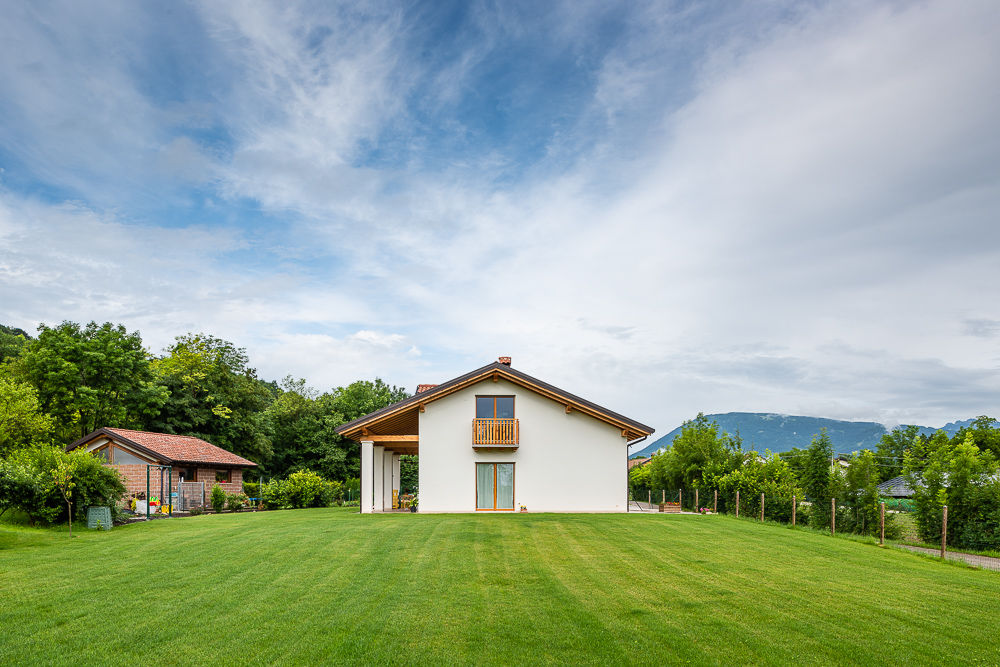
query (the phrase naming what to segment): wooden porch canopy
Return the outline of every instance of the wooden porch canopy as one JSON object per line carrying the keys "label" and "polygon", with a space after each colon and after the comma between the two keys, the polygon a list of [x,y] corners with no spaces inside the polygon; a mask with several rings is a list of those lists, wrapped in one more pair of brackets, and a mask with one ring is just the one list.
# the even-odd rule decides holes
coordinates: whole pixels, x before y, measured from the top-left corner
{"label": "wooden porch canopy", "polygon": [[507,363],[495,362],[464,375],[416,394],[408,398],[342,425],[335,430],[339,434],[354,441],[371,440],[389,450],[404,453],[417,453],[419,441],[419,415],[426,405],[479,382],[491,379],[495,382],[503,379],[536,392],[564,406],[567,414],[575,410],[620,428],[623,439],[629,441],[652,434],[654,429],[512,368]]}

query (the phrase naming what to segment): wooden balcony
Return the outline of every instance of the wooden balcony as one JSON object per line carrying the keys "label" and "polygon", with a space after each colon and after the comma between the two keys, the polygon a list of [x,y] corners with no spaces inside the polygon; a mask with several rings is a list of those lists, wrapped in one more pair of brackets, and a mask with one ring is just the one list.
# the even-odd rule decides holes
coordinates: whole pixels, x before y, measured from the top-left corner
{"label": "wooden balcony", "polygon": [[519,442],[519,424],[517,419],[491,418],[475,418],[473,422],[473,448],[503,448],[508,449],[517,447]]}

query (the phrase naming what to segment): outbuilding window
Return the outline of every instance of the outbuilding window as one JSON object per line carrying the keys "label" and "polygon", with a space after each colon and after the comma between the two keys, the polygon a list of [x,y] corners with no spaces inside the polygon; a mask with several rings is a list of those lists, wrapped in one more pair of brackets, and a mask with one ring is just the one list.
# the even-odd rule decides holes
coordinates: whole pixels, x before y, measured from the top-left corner
{"label": "outbuilding window", "polygon": [[215,470],[215,479],[217,483],[230,483],[231,479],[231,470],[228,469],[224,470]]}

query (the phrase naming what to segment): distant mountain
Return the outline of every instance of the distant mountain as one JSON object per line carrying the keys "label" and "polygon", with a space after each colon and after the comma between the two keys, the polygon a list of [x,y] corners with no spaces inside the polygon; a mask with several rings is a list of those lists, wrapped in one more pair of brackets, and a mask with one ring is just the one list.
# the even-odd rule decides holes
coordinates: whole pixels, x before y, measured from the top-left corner
{"label": "distant mountain", "polygon": [[[796,447],[806,448],[813,437],[826,427],[835,452],[848,452],[866,448],[874,449],[887,429],[883,424],[872,422],[857,422],[802,416],[796,416],[767,413],[730,412],[730,413],[705,415],[709,420],[717,423],[721,432],[741,435],[744,449],[755,449],[759,451],[784,452]],[[631,453],[630,457],[647,456],[670,445],[683,429],[679,426],[637,452]],[[941,428],[951,435],[963,427],[971,424],[973,419],[949,423]],[[920,426],[921,433],[931,434],[940,429]]]}

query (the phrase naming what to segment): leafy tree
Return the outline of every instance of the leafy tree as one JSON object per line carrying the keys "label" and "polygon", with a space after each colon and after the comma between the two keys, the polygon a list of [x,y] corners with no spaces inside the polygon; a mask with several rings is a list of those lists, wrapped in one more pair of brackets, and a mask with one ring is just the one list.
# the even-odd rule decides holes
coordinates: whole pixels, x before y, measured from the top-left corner
{"label": "leafy tree", "polygon": [[880,473],[880,482],[902,475],[903,471],[903,460],[907,451],[914,447],[918,447],[925,439],[920,433],[919,427],[912,425],[901,426],[896,427],[890,432],[883,435],[877,447],[877,451]]}
{"label": "leafy tree", "polygon": [[400,494],[412,493],[416,493],[418,489],[418,457],[413,455],[400,455]]}
{"label": "leafy tree", "polygon": [[718,434],[718,424],[709,420],[700,412],[697,417],[684,423],[681,434],[676,437],[668,450],[654,458],[649,464],[651,481],[654,486],[671,489],[682,488],[708,488],[707,481],[716,479],[739,465],[741,446],[738,437],[733,438],[726,434]]}
{"label": "leafy tree", "polygon": [[[345,387],[339,387],[319,398],[324,414],[337,415],[339,420],[336,425],[348,422],[409,397],[409,393],[402,387],[388,385],[378,377],[373,381],[357,381]],[[360,473],[360,450],[356,443],[335,434],[331,437],[332,444],[345,453],[344,464],[347,477],[358,477]]]}
{"label": "leafy tree", "polygon": [[831,469],[833,453],[832,443],[825,429],[813,438],[807,452],[806,462],[802,484],[806,494],[812,503],[812,507],[810,511],[810,524],[817,527],[822,527],[830,525],[830,500],[835,494],[835,480]]}
{"label": "leafy tree", "polygon": [[20,353],[24,346],[31,338],[24,330],[14,327],[4,325],[0,325],[0,364],[7,360],[16,358]]}
{"label": "leafy tree", "polygon": [[151,430],[197,436],[258,463],[267,463],[272,451],[266,409],[273,400],[273,395],[268,385],[257,378],[256,371],[249,367],[245,349],[236,347],[230,342],[206,334],[189,334],[177,337],[165,356],[154,361],[153,368],[158,380],[170,393],[159,414],[147,421],[145,426]]}
{"label": "leafy tree", "polygon": [[726,500],[725,506],[727,510],[733,507],[736,491],[740,492],[741,513],[755,517],[760,510],[760,494],[765,494],[764,514],[766,519],[787,522],[791,520],[793,495],[799,501],[804,495],[788,463],[777,455],[768,452],[763,456],[751,450],[742,456],[740,465],[720,478],[718,482],[720,497]]}
{"label": "leafy tree", "polygon": [[50,444],[55,430],[53,420],[42,412],[36,391],[29,383],[20,383],[0,377],[0,458],[11,451],[35,444]]}
{"label": "leafy tree", "polygon": [[334,408],[332,397],[325,395],[321,397],[302,380],[295,380],[289,376],[283,380],[276,399],[265,411],[271,430],[273,456],[265,467],[266,474],[284,476],[291,472],[312,468],[318,471],[325,479],[342,480],[348,478],[347,459],[349,454],[334,429],[345,420]]}
{"label": "leafy tree", "polygon": [[952,438],[953,443],[965,442],[969,437],[979,450],[991,452],[994,458],[1000,459],[1000,430],[996,427],[997,419],[987,416],[980,416],[974,420],[971,426],[960,429]]}
{"label": "leafy tree", "polygon": [[37,390],[42,409],[55,419],[57,437],[66,440],[75,439],[103,426],[140,427],[143,420],[155,415],[166,398],[166,391],[154,382],[147,353],[138,332],[129,333],[122,325],[88,323],[84,328],[73,322],[64,322],[57,327],[39,326],[39,337],[26,343],[20,355],[9,364],[12,377],[29,382]]}
{"label": "leafy tree", "polygon": [[[853,458],[845,476],[846,486],[846,498],[852,507],[851,522],[842,528],[859,534],[878,535],[880,515],[878,485],[880,481],[879,466],[874,454],[869,450],[864,450]],[[891,515],[887,515],[887,529],[891,533]]]}

